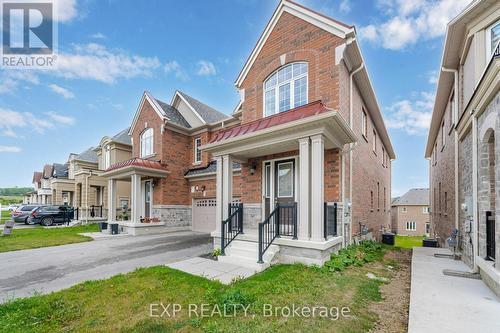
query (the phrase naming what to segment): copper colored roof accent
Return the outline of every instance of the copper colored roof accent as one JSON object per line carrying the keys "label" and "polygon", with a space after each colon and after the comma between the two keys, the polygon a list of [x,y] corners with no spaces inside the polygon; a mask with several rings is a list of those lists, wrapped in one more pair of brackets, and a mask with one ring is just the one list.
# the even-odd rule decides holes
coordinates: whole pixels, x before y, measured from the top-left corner
{"label": "copper colored roof accent", "polygon": [[279,125],[298,120],[331,111],[330,109],[326,108],[321,101],[316,101],[284,112],[283,112],[234,127],[230,129],[216,133],[212,138],[209,143],[213,143],[218,142],[239,136],[252,133]]}
{"label": "copper colored roof accent", "polygon": [[42,176],[42,172],[34,172],[33,177],[33,183],[39,183],[41,180]]}
{"label": "copper colored roof accent", "polygon": [[128,160],[116,163],[112,165],[107,169],[104,171],[106,172],[132,166],[151,169],[161,170],[166,171],[166,169],[160,162],[156,161],[147,160],[139,158],[136,157]]}

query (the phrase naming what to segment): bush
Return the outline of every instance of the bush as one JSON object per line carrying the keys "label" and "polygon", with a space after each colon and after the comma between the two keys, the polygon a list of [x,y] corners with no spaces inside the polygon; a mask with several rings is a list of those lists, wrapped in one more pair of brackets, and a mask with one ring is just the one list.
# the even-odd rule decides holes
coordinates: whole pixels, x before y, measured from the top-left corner
{"label": "bush", "polygon": [[356,245],[350,245],[337,253],[331,255],[331,259],[323,265],[323,270],[331,271],[341,271],[352,265],[357,266],[361,266],[366,263],[374,261],[381,258],[383,255],[383,246],[377,242],[371,241],[363,241]]}

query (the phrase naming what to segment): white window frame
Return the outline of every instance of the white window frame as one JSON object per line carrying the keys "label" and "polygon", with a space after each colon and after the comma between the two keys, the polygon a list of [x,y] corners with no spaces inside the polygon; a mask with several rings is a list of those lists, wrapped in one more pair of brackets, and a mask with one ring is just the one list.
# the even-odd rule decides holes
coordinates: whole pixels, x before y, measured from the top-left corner
{"label": "white window frame", "polygon": [[[154,155],[154,132],[153,128],[147,128],[141,133],[140,138],[140,157],[142,158]],[[151,149],[147,149],[145,141],[150,138],[150,142],[148,146]],[[145,134],[150,132],[151,134],[147,137],[145,137]]]}
{"label": "white window frame", "polygon": [[[492,24],[485,30],[486,36],[485,40],[486,40],[485,46],[486,52],[485,51],[486,57],[486,63],[488,63],[494,51],[494,49],[492,51],[491,46],[491,32],[493,28],[500,24],[500,20],[497,20],[496,22]],[[496,46],[493,47],[495,48]]]}
{"label": "white window frame", "polygon": [[377,152],[377,133],[374,129],[373,131],[373,139],[372,148],[374,153],[376,154]]}
{"label": "white window frame", "polygon": [[109,168],[111,164],[111,149],[109,144],[105,144],[103,151],[104,149],[103,156],[104,156],[103,160],[104,164],[104,168],[103,169],[105,170]]}
{"label": "white window frame", "polygon": [[362,134],[365,138],[367,138],[368,126],[368,119],[367,114],[364,108],[362,110],[362,122],[361,126]]}
{"label": "white window frame", "polygon": [[[309,67],[307,62],[303,61],[299,61],[291,63],[282,66],[273,72],[264,80],[263,85],[263,92],[262,96],[263,102],[263,117],[271,116],[274,114],[280,113],[279,108],[279,88],[288,84],[290,85],[290,108],[286,110],[280,112],[284,112],[289,110],[295,108],[295,93],[294,95],[295,87],[295,81],[306,77],[306,98],[305,103],[300,106],[307,104],[308,102],[309,89],[308,76]],[[266,83],[274,74],[278,75],[278,72],[285,69],[285,68],[292,65],[292,77],[289,79],[278,84],[278,80],[276,77],[276,83],[273,87],[266,88]],[[275,108],[273,114],[268,114],[266,107],[266,93],[272,91],[274,88],[274,98]],[[293,64],[304,64],[307,66],[307,70],[305,74],[301,74],[296,77],[293,76]]]}
{"label": "white window frame", "polygon": [[202,161],[202,156],[200,146],[201,148],[201,137],[199,137],[194,139],[194,163],[197,164],[201,163]]}
{"label": "white window frame", "polygon": [[406,230],[409,231],[416,231],[416,221],[406,221]]}
{"label": "white window frame", "polygon": [[407,213],[407,207],[401,207],[400,211],[402,212],[400,213]]}
{"label": "white window frame", "polygon": [[425,214],[429,214],[429,207],[428,206],[424,206],[423,209],[423,213]]}
{"label": "white window frame", "polygon": [[[295,183],[294,185],[295,180],[293,179],[295,172],[294,168],[294,164],[291,160],[290,162],[279,163],[278,166],[276,183],[277,185],[277,196],[281,198],[292,198],[294,197],[295,187]],[[280,185],[279,176],[280,166],[290,165],[291,166],[292,180],[292,184],[291,191],[289,194],[281,195],[280,189]]]}

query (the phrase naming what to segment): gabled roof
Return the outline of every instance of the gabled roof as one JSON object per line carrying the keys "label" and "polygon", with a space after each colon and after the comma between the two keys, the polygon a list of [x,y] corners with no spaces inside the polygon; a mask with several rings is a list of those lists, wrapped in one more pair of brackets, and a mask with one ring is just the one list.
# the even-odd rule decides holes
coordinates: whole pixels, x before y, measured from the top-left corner
{"label": "gabled roof", "polygon": [[[190,169],[185,173],[185,178],[189,178],[197,176],[202,176],[215,174],[215,173],[217,169],[217,163],[215,160],[210,162],[207,166],[203,167],[194,168]],[[233,170],[236,170],[241,168],[241,166],[239,162],[233,162]]]}
{"label": "gabled roof", "polygon": [[68,164],[63,164],[55,163],[54,162],[53,167],[52,177],[57,178],[67,178],[68,176]]}
{"label": "gabled roof", "polygon": [[39,183],[41,180],[42,176],[42,172],[37,172],[35,171],[33,175],[32,183]]}
{"label": "gabled roof", "polygon": [[127,145],[132,145],[131,138],[128,134],[130,127],[127,128],[121,131],[115,135],[111,138],[111,141]]}
{"label": "gabled roof", "polygon": [[316,26],[341,38],[345,38],[350,34],[354,33],[354,27],[343,23],[328,17],[289,0],[281,0],[271,18],[260,37],[235,82],[236,87],[239,88],[244,80],[257,57],[268,38],[282,14],[286,12],[302,19]]}
{"label": "gabled roof", "polygon": [[[225,119],[230,118],[231,117],[227,115],[218,111],[181,91],[176,91],[176,94],[180,95],[183,99],[190,107],[201,119],[205,123],[215,123]],[[175,99],[175,94],[173,99]]]}
{"label": "gabled roof", "polygon": [[46,179],[49,179],[52,175],[53,170],[53,166],[49,164],[46,164],[43,169],[42,173],[42,177]]}
{"label": "gabled roof", "polygon": [[187,128],[191,128],[190,124],[189,124],[179,111],[174,107],[164,102],[157,99],[156,100],[156,101],[162,109],[166,116],[170,122],[183,127]]}
{"label": "gabled roof", "polygon": [[394,206],[406,205],[427,206],[429,205],[429,193],[430,193],[428,188],[415,188],[410,190],[402,196],[397,198],[393,201],[391,205]]}
{"label": "gabled roof", "polygon": [[98,158],[97,153],[93,147],[91,147],[81,153],[75,157],[75,160],[80,161],[92,163],[98,163]]}

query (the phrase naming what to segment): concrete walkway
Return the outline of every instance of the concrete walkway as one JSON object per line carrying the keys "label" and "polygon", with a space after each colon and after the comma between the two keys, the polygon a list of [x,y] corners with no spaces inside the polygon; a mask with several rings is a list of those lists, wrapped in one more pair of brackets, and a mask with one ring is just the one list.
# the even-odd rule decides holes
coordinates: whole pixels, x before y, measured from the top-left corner
{"label": "concrete walkway", "polygon": [[201,276],[213,280],[217,280],[225,284],[230,284],[235,278],[247,278],[255,274],[255,270],[248,268],[236,265],[198,257],[199,258],[192,258],[171,264],[166,265],[169,267],[180,270],[190,274]]}
{"label": "concrete walkway", "polygon": [[89,242],[34,249],[0,253],[0,303],[13,298],[31,296],[34,292],[47,293],[63,289],[87,280],[104,279],[120,273],[130,272],[140,267],[163,265],[209,253],[213,248],[212,240],[209,234],[193,232],[178,232],[167,234],[102,239]]}
{"label": "concrete walkway", "polygon": [[450,250],[430,248],[413,248],[410,306],[408,333],[430,333],[437,332],[441,333],[450,332],[496,333],[500,332],[500,299],[480,280],[449,276],[442,274],[443,269],[448,269],[462,271],[469,271],[469,269],[463,262],[450,259],[434,257],[433,253],[443,253],[450,254]]}

